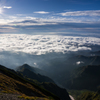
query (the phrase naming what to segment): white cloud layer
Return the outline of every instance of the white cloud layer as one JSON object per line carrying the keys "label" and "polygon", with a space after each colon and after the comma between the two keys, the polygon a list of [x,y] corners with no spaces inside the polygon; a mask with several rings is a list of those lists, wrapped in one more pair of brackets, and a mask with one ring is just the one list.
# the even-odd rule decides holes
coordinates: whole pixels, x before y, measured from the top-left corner
{"label": "white cloud layer", "polygon": [[10,6],[4,6],[3,8],[9,9],[13,8]]}
{"label": "white cloud layer", "polygon": [[49,12],[42,11],[38,11],[33,13],[44,14],[48,14]]}
{"label": "white cloud layer", "polygon": [[59,13],[63,16],[100,16],[100,10],[88,10],[90,11],[86,10],[88,11],[73,11],[71,12]]}
{"label": "white cloud layer", "polygon": [[89,50],[91,50],[91,46],[89,45],[100,45],[100,38],[88,37],[78,37],[68,36],[64,36],[48,35],[31,35],[19,34],[21,35],[17,34],[0,34],[0,50],[1,52],[4,51],[22,52],[32,54],[38,55],[47,53],[52,52],[61,52],[65,53],[71,51]]}

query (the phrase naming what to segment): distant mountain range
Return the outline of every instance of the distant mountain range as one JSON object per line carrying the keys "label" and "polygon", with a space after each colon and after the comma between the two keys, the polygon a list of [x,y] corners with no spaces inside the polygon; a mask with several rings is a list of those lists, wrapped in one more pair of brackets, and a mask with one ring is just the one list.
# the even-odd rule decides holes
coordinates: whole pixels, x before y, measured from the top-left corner
{"label": "distant mountain range", "polygon": [[70,65],[78,66],[91,65],[99,65],[100,63],[100,56],[89,56],[77,55],[79,56],[72,57],[67,60],[66,64],[70,63]]}
{"label": "distant mountain range", "polygon": [[[86,56],[81,55],[77,56],[70,58],[67,60],[65,65],[67,66],[63,68],[65,68],[63,73],[62,73],[62,77],[64,77],[64,80],[63,80],[59,82],[63,82],[61,84],[65,87],[67,87],[67,81],[71,79],[74,72],[79,69],[83,67],[84,66],[92,65],[90,66],[96,65],[94,66],[100,65],[100,56]],[[69,74],[67,73],[63,74],[65,72],[69,72]],[[65,77],[66,76],[68,77]]]}
{"label": "distant mountain range", "polygon": [[90,65],[100,65],[100,56],[90,56],[76,55],[78,56],[74,56],[64,60],[57,58],[59,59],[54,59],[49,61],[51,62],[47,62],[49,63],[43,66],[45,71],[48,71],[44,74],[46,74],[46,76],[48,76],[58,83],[64,87],[68,88],[67,85],[67,83],[71,78],[73,71],[80,67]]}

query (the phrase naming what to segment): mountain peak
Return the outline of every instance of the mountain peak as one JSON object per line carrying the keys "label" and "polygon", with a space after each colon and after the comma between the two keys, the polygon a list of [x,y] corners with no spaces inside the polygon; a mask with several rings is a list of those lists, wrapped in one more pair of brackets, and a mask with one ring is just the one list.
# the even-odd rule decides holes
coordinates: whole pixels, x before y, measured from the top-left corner
{"label": "mountain peak", "polygon": [[21,65],[24,67],[30,67],[30,65],[26,64]]}
{"label": "mountain peak", "polygon": [[23,64],[23,65],[16,68],[16,71],[22,71],[20,70],[27,69],[32,70],[32,67],[31,66],[27,64]]}

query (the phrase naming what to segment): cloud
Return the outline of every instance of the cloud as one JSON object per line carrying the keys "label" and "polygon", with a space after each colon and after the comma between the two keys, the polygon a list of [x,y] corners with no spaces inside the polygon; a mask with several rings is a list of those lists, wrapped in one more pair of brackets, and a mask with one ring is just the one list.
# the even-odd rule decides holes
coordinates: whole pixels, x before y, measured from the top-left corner
{"label": "cloud", "polygon": [[[100,27],[100,23],[80,23],[72,22],[74,23],[66,22],[61,21],[63,22],[61,22],[57,21],[59,22],[55,21],[56,22],[50,21],[41,20],[39,21],[40,20],[35,21],[31,20],[29,21],[21,21],[17,23],[18,22],[12,23],[11,23],[8,25],[14,28],[20,28],[24,29],[24,30],[32,28],[31,29],[33,28],[35,30],[31,30],[29,31],[37,32],[35,31],[40,32],[38,31],[45,32],[68,32],[66,33],[71,32],[73,32],[73,34],[78,33],[82,34],[83,32],[85,36],[85,32],[86,33],[90,34],[88,33],[94,33],[96,36],[96,32],[97,34],[100,33],[100,29],[99,31]],[[27,30],[27,31],[28,32],[29,30]],[[16,23],[16,27],[15,25]]]}
{"label": "cloud", "polygon": [[10,6],[4,6],[3,8],[9,9],[13,8]]}
{"label": "cloud", "polygon": [[80,63],[85,63],[83,61],[79,61],[75,63],[78,65],[82,64]]}
{"label": "cloud", "polygon": [[74,11],[70,12],[60,13],[60,15],[65,16],[100,16],[100,10],[89,10],[85,11]]}
{"label": "cloud", "polygon": [[[25,63],[29,64],[29,65],[42,68],[42,64],[43,66],[45,62],[49,64],[52,60],[52,59],[59,58],[63,61],[65,61],[66,58],[70,57],[70,51],[72,55],[74,53],[78,54],[76,52],[81,50],[80,54],[84,54],[82,53],[88,51],[93,51],[95,47],[96,51],[99,51],[100,49],[100,38],[88,37],[69,36],[65,36],[49,35],[34,35],[16,34],[0,34],[0,64],[7,66],[5,67],[13,68],[17,66],[19,66]],[[82,61],[76,61],[79,62],[75,64],[82,64]],[[55,60],[58,61],[60,60]]]}
{"label": "cloud", "polygon": [[[69,33],[70,35],[70,33],[74,35],[79,34],[79,36],[85,35],[90,36],[88,35],[93,36],[99,34],[100,37],[100,23],[98,22],[93,22],[95,23],[91,22],[87,23],[75,22],[69,22],[61,20],[55,19],[57,20],[51,19],[44,19],[40,18],[42,19],[28,19],[30,20],[24,19],[25,20],[21,19],[18,19],[16,22],[16,19],[12,21],[10,20],[6,20],[6,21],[2,19],[0,19],[0,32],[5,32],[3,33],[9,34],[10,32],[16,34],[16,33],[27,34],[52,34],[49,32],[53,32],[51,33],[58,35],[56,34],[61,35],[67,35]],[[16,31],[18,32],[13,32]]]}
{"label": "cloud", "polygon": [[24,21],[19,21],[11,22],[15,24],[22,23],[38,23],[38,21],[34,20],[22,20]]}
{"label": "cloud", "polygon": [[33,13],[44,14],[48,14],[49,12],[42,11],[38,11]]}
{"label": "cloud", "polygon": [[31,35],[19,34],[21,35],[17,34],[1,34],[0,37],[0,52],[8,51],[13,52],[18,52],[16,53],[21,52],[30,54],[39,55],[44,54],[52,52],[56,52],[56,53],[60,52],[64,53],[68,52],[72,51],[70,52],[83,51],[90,51],[92,50],[92,46],[95,45],[99,45],[100,47],[100,38],[88,37],[81,37],[65,36],[49,35]]}

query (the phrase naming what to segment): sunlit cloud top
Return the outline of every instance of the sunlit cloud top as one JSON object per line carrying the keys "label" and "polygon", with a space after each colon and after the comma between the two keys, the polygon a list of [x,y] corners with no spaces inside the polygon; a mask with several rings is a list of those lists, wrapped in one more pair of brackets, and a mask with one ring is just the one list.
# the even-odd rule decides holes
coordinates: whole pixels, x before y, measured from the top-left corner
{"label": "sunlit cloud top", "polygon": [[100,46],[100,40],[99,38],[89,37],[85,37],[65,36],[61,36],[53,35],[55,36],[49,35],[33,35],[17,34],[11,35],[13,34],[4,34],[6,35],[1,34],[0,37],[0,52],[5,51],[12,51],[18,53],[18,52],[22,52],[30,54],[39,55],[52,52],[63,52],[61,53],[73,52],[86,50],[90,51],[92,50],[92,46],[95,45],[96,45]]}

